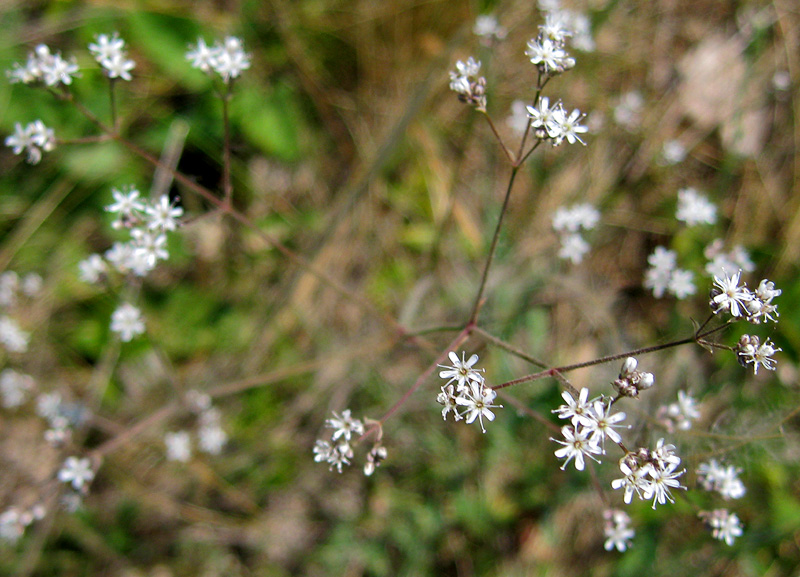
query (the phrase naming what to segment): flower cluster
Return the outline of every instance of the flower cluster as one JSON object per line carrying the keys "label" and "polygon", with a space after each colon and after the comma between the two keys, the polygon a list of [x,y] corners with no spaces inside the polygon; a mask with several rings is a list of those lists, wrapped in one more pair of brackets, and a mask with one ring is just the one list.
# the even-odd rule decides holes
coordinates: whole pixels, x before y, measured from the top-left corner
{"label": "flower cluster", "polygon": [[637,370],[638,362],[634,357],[628,357],[623,364],[617,379],[613,382],[613,386],[621,396],[633,397],[634,398],[638,397],[640,391],[651,388],[655,383],[655,378],[653,374],[648,372],[642,372]]}
{"label": "flower cluster", "polygon": [[35,521],[43,519],[46,513],[45,508],[41,505],[35,505],[29,509],[25,510],[13,506],[0,513],[0,542],[4,541],[13,544],[17,542],[23,535],[26,529]]}
{"label": "flower cluster", "polygon": [[33,390],[35,385],[35,381],[31,376],[19,372],[10,368],[5,368],[0,375],[0,395],[3,407],[9,409],[17,408],[26,402],[29,392]]}
{"label": "flower cluster", "polygon": [[145,326],[141,312],[137,307],[126,302],[119,305],[117,309],[112,314],[110,328],[111,331],[118,334],[120,339],[124,342],[129,342],[135,337],[145,332]]}
{"label": "flower cluster", "polygon": [[717,539],[725,542],[727,545],[732,546],[736,537],[742,536],[743,530],[741,523],[736,514],[732,513],[725,509],[717,509],[710,512],[702,511],[697,515],[703,519],[712,531],[712,536]]}
{"label": "flower cluster", "polygon": [[590,230],[595,228],[600,218],[599,212],[589,204],[579,204],[568,207],[558,207],[552,218],[552,227],[559,235],[561,245],[558,254],[560,258],[571,261],[574,265],[580,263],[590,247],[581,234],[580,230]]}
{"label": "flower cluster", "polygon": [[718,492],[725,500],[734,499],[738,499],[744,496],[746,489],[743,482],[737,477],[742,470],[730,465],[725,467],[713,459],[708,462],[700,464],[697,471],[698,481],[699,485],[705,490]]}
{"label": "flower cluster", "polygon": [[34,51],[29,54],[25,64],[14,63],[12,69],[7,71],[7,75],[11,83],[31,84],[40,82],[49,87],[61,85],[70,85],[74,77],[78,75],[79,68],[74,58],[67,60],[63,59],[60,52],[52,53],[47,45],[42,44],[35,47]]}
{"label": "flower cluster", "polygon": [[597,460],[594,455],[605,454],[604,444],[606,436],[615,443],[621,443],[621,436],[613,429],[623,426],[618,424],[627,416],[621,412],[612,415],[610,412],[611,404],[600,398],[588,401],[589,389],[581,388],[577,400],[567,391],[562,392],[562,398],[567,403],[552,411],[562,419],[570,419],[571,424],[563,427],[561,432],[566,441],[550,439],[564,446],[555,451],[555,457],[566,459],[562,466],[562,471],[574,457],[576,470],[583,470],[585,466],[584,456]]}
{"label": "flower cluster", "polygon": [[[352,417],[350,409],[345,409],[340,416],[333,411],[333,418],[326,420],[326,427],[333,429],[329,442],[322,439],[317,440],[313,449],[315,462],[328,462],[330,470],[337,469],[340,474],[344,465],[349,465],[354,453],[350,444],[353,435],[362,435],[364,431],[364,426],[361,420]],[[368,475],[372,473],[376,462],[372,459]]]}
{"label": "flower cluster", "polygon": [[669,292],[678,299],[682,299],[695,293],[694,275],[691,271],[677,268],[677,254],[659,245],[648,258],[649,267],[645,274],[644,286],[652,290],[655,297],[660,298],[664,296],[665,292]]}
{"label": "flower cluster", "polygon": [[477,16],[473,29],[473,33],[477,36],[481,37],[487,44],[491,44],[494,40],[501,40],[505,38],[507,34],[506,28],[500,25],[494,15],[488,14]]}
{"label": "flower cluster", "polygon": [[455,71],[450,71],[450,89],[458,95],[459,100],[470,105],[475,106],[477,110],[485,112],[487,103],[486,94],[486,82],[485,78],[479,75],[481,62],[469,57],[466,62],[457,61]]}
{"label": "flower cluster", "polygon": [[15,123],[15,133],[5,138],[5,145],[11,148],[14,154],[18,155],[25,151],[27,152],[27,162],[31,164],[36,164],[40,162],[43,151],[47,152],[52,151],[55,147],[56,142],[53,129],[46,127],[40,119],[28,124],[24,127],[19,123]]}
{"label": "flower cluster", "polygon": [[36,411],[38,415],[47,421],[49,427],[44,434],[45,439],[51,446],[62,446],[71,438],[72,429],[82,425],[89,419],[89,412],[83,404],[65,401],[59,392],[40,394],[36,400]]}
{"label": "flower cluster", "polygon": [[672,503],[671,488],[684,488],[678,479],[686,470],[678,470],[681,460],[674,452],[675,447],[670,444],[664,444],[664,439],[660,439],[655,449],[640,448],[635,452],[628,453],[620,460],[619,465],[623,477],[612,481],[611,485],[613,489],[624,489],[623,499],[626,504],[631,502],[634,493],[642,500],[653,499],[653,509],[658,504],[664,504],[668,501]]}
{"label": "flower cluster", "polygon": [[714,285],[710,292],[710,306],[714,315],[726,310],[734,318],[744,318],[754,324],[759,324],[764,321],[771,321],[776,322],[777,312],[777,306],[772,303],[773,299],[781,294],[782,290],[774,288],[774,283],[766,279],[761,280],[758,287],[755,291],[750,291],[740,279],[742,270],[730,276],[726,273],[713,279]]}
{"label": "flower cluster", "polygon": [[577,109],[568,113],[559,100],[551,108],[549,98],[541,97],[536,106],[528,106],[527,110],[530,118],[530,125],[538,139],[543,140],[549,139],[554,146],[560,145],[565,140],[571,144],[577,142],[586,145],[579,135],[588,132],[588,128],[580,123],[584,115]]}
{"label": "flower cluster", "polygon": [[683,391],[678,391],[678,401],[661,407],[660,407],[656,414],[656,419],[666,428],[668,432],[672,433],[676,430],[686,431],[691,429],[693,421],[700,417],[700,413],[696,406],[696,400],[690,395]]}
{"label": "flower cluster", "polygon": [[678,204],[676,214],[676,219],[685,222],[687,226],[694,226],[700,224],[712,224],[716,223],[717,217],[717,207],[712,203],[703,195],[693,188],[684,188],[678,191]]}
{"label": "flower cluster", "polygon": [[0,319],[0,344],[8,353],[23,353],[27,351],[30,337],[29,333],[23,330],[17,320],[11,316],[15,314],[13,308],[18,304],[20,295],[30,298],[35,297],[41,289],[42,279],[38,274],[30,273],[21,278],[15,271],[5,271],[0,276]]}
{"label": "flower cluster", "polygon": [[774,346],[768,337],[762,344],[758,336],[744,334],[733,349],[741,366],[753,365],[754,374],[757,374],[759,366],[762,366],[768,370],[775,370],[776,363],[775,359],[771,358],[776,352],[780,352],[782,349]]}
{"label": "flower cluster", "polygon": [[447,379],[446,383],[442,386],[436,401],[443,406],[442,417],[446,420],[448,413],[452,411],[456,421],[465,419],[467,424],[472,424],[477,418],[484,433],[485,429],[483,419],[493,421],[495,416],[491,409],[503,407],[492,403],[496,398],[496,392],[486,384],[482,369],[473,368],[479,359],[474,353],[470,358],[465,360],[465,353],[459,358],[455,352],[451,351],[448,355],[453,365],[439,365],[443,370],[439,374],[440,378]]}
{"label": "flower cluster", "polygon": [[[228,437],[221,425],[221,412],[212,406],[210,395],[191,390],[186,396],[186,401],[191,411],[197,415],[196,442],[200,451],[212,455],[219,455],[227,442]],[[192,458],[192,432],[185,430],[173,432],[167,432],[164,436],[165,451],[167,460],[185,463]]]}
{"label": "flower cluster", "polygon": [[128,81],[132,79],[130,72],[135,66],[135,62],[127,57],[127,53],[124,48],[126,43],[115,33],[110,36],[105,34],[97,35],[95,43],[89,44],[89,49],[97,62],[102,66],[109,78],[113,79],[118,78]]}
{"label": "flower cluster", "polygon": [[97,254],[92,255],[79,264],[81,278],[86,282],[92,284],[99,282],[108,271],[109,265],[122,274],[130,273],[142,277],[154,269],[158,261],[168,259],[169,255],[166,247],[167,241],[166,233],[176,230],[179,225],[178,219],[183,215],[183,209],[171,202],[165,194],[156,201],[152,202],[139,198],[140,192],[135,188],[129,187],[121,190],[112,188],[114,202],[106,207],[106,211],[115,214],[116,218],[111,225],[115,228],[128,230],[131,238],[128,242],[116,242],[104,255],[105,259]]}
{"label": "flower cluster", "polygon": [[569,56],[565,49],[566,39],[572,35],[572,30],[567,26],[567,22],[555,14],[548,14],[544,24],[539,26],[539,32],[538,37],[529,41],[525,53],[537,67],[542,77],[551,77],[572,69],[575,65],[575,59]]}
{"label": "flower cluster", "polygon": [[615,548],[620,552],[624,552],[631,545],[631,541],[635,535],[634,531],[630,526],[631,519],[624,511],[617,509],[608,509],[603,512],[604,520],[604,535],[606,539],[604,546],[605,550],[609,551]]}
{"label": "flower cluster", "polygon": [[190,50],[186,54],[186,58],[190,61],[192,66],[208,74],[214,72],[220,75],[225,84],[231,84],[234,79],[240,76],[243,71],[251,68],[250,55],[244,51],[242,39],[229,35],[223,42],[217,42],[212,46],[208,46],[202,38],[198,38],[197,44],[190,46]]}

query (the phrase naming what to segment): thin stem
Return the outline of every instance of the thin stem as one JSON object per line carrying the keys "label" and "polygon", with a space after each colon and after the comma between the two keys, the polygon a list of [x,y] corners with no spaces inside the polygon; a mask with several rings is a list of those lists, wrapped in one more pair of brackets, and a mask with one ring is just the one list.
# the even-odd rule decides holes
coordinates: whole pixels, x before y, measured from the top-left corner
{"label": "thin stem", "polygon": [[229,106],[232,93],[232,86],[228,84],[226,92],[222,97],[224,142],[223,143],[223,185],[224,201],[226,206],[231,206],[232,202],[233,188],[231,178],[231,142],[230,129]]}
{"label": "thin stem", "polygon": [[516,348],[510,344],[492,335],[478,326],[475,325],[474,332],[482,336],[488,342],[532,364],[544,369],[547,368],[547,364],[532,356]]}
{"label": "thin stem", "polygon": [[109,78],[109,92],[110,104],[111,124],[115,133],[119,133],[119,119],[117,113],[116,91],[115,90],[116,83],[114,78]]}
{"label": "thin stem", "polygon": [[638,355],[645,354],[696,342],[697,337],[693,336],[687,338],[660,345],[642,348],[622,353],[602,357],[597,359],[550,369],[518,378],[492,387],[495,391],[496,390],[547,377],[554,377],[558,373],[568,372],[574,370],[606,363],[616,360]]}
{"label": "thin stem", "polygon": [[477,319],[483,298],[490,268],[495,254],[505,213],[506,213],[514,183],[519,167],[513,165],[504,200],[494,233],[486,264],[483,270],[480,285],[473,305],[468,324],[474,325]]}
{"label": "thin stem", "polygon": [[513,154],[505,144],[496,127],[493,121],[489,115],[485,110],[482,110],[484,116],[487,120],[491,129],[509,161],[513,164],[515,163],[515,158]]}

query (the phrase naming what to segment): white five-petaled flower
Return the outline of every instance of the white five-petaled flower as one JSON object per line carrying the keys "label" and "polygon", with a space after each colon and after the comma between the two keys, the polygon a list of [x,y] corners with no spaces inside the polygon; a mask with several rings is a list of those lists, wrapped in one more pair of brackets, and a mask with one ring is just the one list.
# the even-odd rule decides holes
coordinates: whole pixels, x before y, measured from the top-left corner
{"label": "white five-petaled flower", "polygon": [[564,458],[566,459],[561,467],[562,471],[574,457],[576,469],[582,471],[585,467],[585,456],[599,462],[593,455],[597,455],[602,454],[602,450],[598,444],[594,437],[590,437],[591,431],[587,428],[576,425],[575,427],[571,426],[564,426],[561,431],[566,441],[550,438],[554,441],[564,446],[556,450],[554,454],[558,458]]}
{"label": "white five-petaled flower", "polygon": [[731,465],[724,467],[715,460],[710,461],[699,465],[697,470],[698,482],[705,490],[718,492],[725,499],[740,499],[746,492],[746,487],[738,477],[741,470]]}
{"label": "white five-petaled flower", "polygon": [[129,303],[123,303],[113,313],[110,327],[112,331],[118,334],[123,342],[128,342],[138,335],[144,333],[145,327],[140,310],[136,307]]}
{"label": "white five-petaled flower", "polygon": [[725,272],[722,277],[715,276],[713,280],[714,284],[711,294],[711,305],[714,315],[726,309],[734,318],[745,316],[747,309],[746,303],[753,299],[753,295],[746,287],[744,283],[740,285],[741,269],[737,272],[730,276]]}
{"label": "white five-petaled flower", "polygon": [[610,412],[611,407],[600,400],[596,400],[591,406],[591,410],[578,417],[578,421],[591,433],[594,441],[603,445],[606,437],[617,443],[621,443],[621,436],[613,429],[625,427],[623,425],[617,424],[624,420],[627,415],[623,412],[619,412],[612,415]]}
{"label": "white five-petaled flower", "polygon": [[353,434],[360,435],[364,433],[363,423],[358,419],[352,418],[350,409],[345,409],[340,416],[335,412],[333,412],[333,418],[326,420],[326,426],[330,428],[334,429],[331,439],[335,442],[342,436],[346,442],[350,441]]}
{"label": "white five-petaled flower", "polygon": [[439,372],[439,378],[448,379],[447,384],[455,382],[457,386],[457,391],[461,391],[471,382],[480,383],[484,383],[483,369],[473,368],[479,359],[478,355],[474,354],[465,360],[465,352],[462,352],[462,356],[460,360],[454,351],[450,351],[447,356],[451,359],[452,366],[444,365],[437,365],[445,370]]}
{"label": "white five-petaled flower", "polygon": [[227,36],[222,43],[218,42],[212,47],[208,46],[202,38],[198,38],[197,44],[191,47],[185,56],[191,63],[192,67],[197,68],[207,73],[213,71],[220,75],[225,83],[229,84],[232,80],[240,76],[243,71],[251,68],[250,55],[244,51],[242,41],[239,37]]}
{"label": "white five-petaled flower", "polygon": [[531,127],[548,130],[548,128],[553,122],[554,111],[560,107],[560,103],[556,102],[551,108],[548,97],[540,97],[537,106],[527,106],[527,110],[528,114],[531,119]]}
{"label": "white five-petaled flower", "polygon": [[55,148],[56,142],[53,129],[46,127],[41,120],[36,120],[23,128],[21,124],[15,123],[15,133],[5,138],[5,145],[12,148],[13,153],[17,155],[27,150],[27,162],[31,164],[36,164],[42,159],[42,151],[49,152]]}
{"label": "white five-petaled flower", "polygon": [[671,495],[670,488],[683,488],[677,478],[683,474],[685,470],[677,471],[678,464],[674,463],[670,463],[660,467],[655,466],[650,469],[649,472],[651,482],[644,494],[644,500],[653,499],[653,509],[655,509],[657,504],[664,504],[668,501],[674,504],[674,500]]}
{"label": "white five-petaled flower", "polygon": [[470,381],[466,389],[462,395],[456,397],[456,402],[459,406],[463,406],[462,416],[466,419],[466,424],[471,424],[478,418],[483,433],[486,432],[483,421],[484,417],[491,422],[495,419],[495,414],[489,409],[496,408],[502,408],[502,405],[496,405],[492,404],[496,397],[496,392],[482,382]]}
{"label": "white five-petaled flower", "polygon": [[569,391],[563,391],[561,395],[564,400],[567,404],[560,407],[552,412],[557,414],[560,419],[571,419],[572,425],[577,425],[583,417],[590,413],[592,409],[592,402],[588,401],[589,389],[584,387],[580,391],[576,401]]}
{"label": "white five-petaled flower", "polygon": [[58,473],[58,478],[61,482],[70,483],[75,490],[81,491],[86,484],[92,481],[95,475],[89,458],[80,458],[73,456],[69,456],[65,461]]}
{"label": "white five-petaled flower", "polygon": [[634,530],[629,526],[630,522],[630,518],[624,511],[618,510],[606,510],[604,513],[605,524],[604,525],[604,535],[606,538],[604,545],[605,550],[609,551],[614,548],[623,553],[631,544],[631,541],[635,535]]}
{"label": "white five-petaled flower", "polygon": [[106,71],[109,78],[120,78],[127,81],[132,79],[130,72],[135,66],[135,62],[127,58],[127,54],[124,48],[125,43],[116,32],[111,36],[103,34],[96,37],[96,42],[89,45],[89,49],[97,61]]}
{"label": "white five-petaled flower", "polygon": [[570,58],[560,42],[556,42],[548,38],[539,38],[529,40],[525,54],[529,57],[531,62],[539,67],[543,72],[548,74],[561,71],[574,66],[574,60]]}
{"label": "white five-petaled flower", "polygon": [[694,188],[684,188],[678,191],[678,204],[676,214],[676,219],[684,222],[689,226],[694,226],[700,224],[712,224],[716,223],[717,217],[717,210],[716,206]]}
{"label": "white five-petaled flower", "polygon": [[614,490],[624,488],[624,493],[623,500],[627,505],[631,502],[634,492],[641,498],[650,488],[651,483],[648,477],[648,473],[652,467],[649,463],[641,466],[630,460],[627,455],[620,460],[619,465],[623,477],[612,481],[611,485]]}
{"label": "white five-petaled flower", "polygon": [[560,107],[554,111],[552,123],[551,124],[552,129],[551,136],[554,140],[554,144],[560,144],[565,138],[571,145],[577,141],[584,145],[586,144],[578,135],[588,132],[588,127],[579,123],[583,116],[578,109],[573,110],[568,116],[564,107]]}
{"label": "white five-petaled flower", "polygon": [[183,215],[183,208],[182,208],[171,203],[167,195],[162,195],[156,203],[145,207],[145,213],[149,216],[148,223],[148,227],[152,229],[158,229],[162,231],[171,231],[176,229],[177,225],[177,219]]}
{"label": "white five-petaled flower", "polygon": [[190,434],[186,431],[180,431],[176,432],[167,432],[164,436],[164,442],[166,450],[166,458],[170,461],[176,461],[184,463],[188,462],[191,458],[192,452]]}

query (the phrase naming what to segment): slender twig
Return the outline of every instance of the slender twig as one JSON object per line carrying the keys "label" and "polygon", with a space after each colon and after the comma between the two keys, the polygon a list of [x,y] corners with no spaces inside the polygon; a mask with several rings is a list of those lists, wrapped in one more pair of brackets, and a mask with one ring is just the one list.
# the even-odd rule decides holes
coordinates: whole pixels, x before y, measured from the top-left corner
{"label": "slender twig", "polygon": [[223,149],[223,189],[224,201],[226,206],[232,206],[232,201],[233,189],[231,177],[231,146],[230,123],[229,112],[230,100],[232,96],[232,86],[228,83],[226,92],[222,96],[223,120],[223,130],[224,134]]}
{"label": "slender twig", "polygon": [[119,133],[119,120],[117,112],[116,89],[115,91],[116,83],[114,78],[109,78],[109,94],[110,106],[111,124],[115,133]]}
{"label": "slender twig", "polygon": [[492,335],[477,325],[474,330],[474,332],[482,336],[488,342],[532,364],[544,369],[549,367],[548,365],[542,361],[530,355],[508,343]]}
{"label": "slender twig", "polygon": [[481,110],[497,140],[504,152],[509,161],[514,164],[516,159],[513,154],[505,144],[489,114],[485,110]]}
{"label": "slender twig", "polygon": [[475,324],[483,298],[489,271],[495,255],[505,213],[506,213],[514,183],[519,167],[512,167],[512,168],[504,200],[494,233],[486,263],[483,270],[480,285],[473,305],[468,324]]}

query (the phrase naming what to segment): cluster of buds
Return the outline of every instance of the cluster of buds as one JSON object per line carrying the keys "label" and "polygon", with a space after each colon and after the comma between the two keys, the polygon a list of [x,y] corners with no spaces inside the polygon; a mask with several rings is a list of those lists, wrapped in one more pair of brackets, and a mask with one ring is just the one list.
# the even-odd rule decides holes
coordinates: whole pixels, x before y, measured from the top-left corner
{"label": "cluster of buds", "polygon": [[466,62],[457,61],[456,66],[456,70],[450,72],[450,90],[456,92],[460,101],[470,105],[475,106],[477,110],[485,112],[487,103],[486,94],[486,78],[479,76],[481,62],[469,57]]}
{"label": "cluster of buds", "polygon": [[776,352],[780,352],[783,349],[775,347],[768,337],[762,344],[758,336],[744,334],[734,348],[739,363],[743,366],[752,365],[754,370],[754,374],[757,374],[759,366],[762,366],[768,370],[775,370],[776,364],[775,359],[771,358]]}
{"label": "cluster of buds", "polygon": [[70,61],[63,59],[60,53],[52,53],[47,45],[42,44],[35,47],[34,52],[29,53],[26,63],[22,65],[15,63],[12,69],[7,71],[7,75],[11,83],[35,84],[40,82],[49,87],[53,87],[60,84],[70,85],[74,76],[78,75],[79,68],[73,57]]}
{"label": "cluster of buds", "polygon": [[719,277],[715,276],[713,281],[714,285],[709,294],[710,300],[709,304],[714,315],[726,310],[735,318],[743,318],[754,324],[759,324],[764,321],[771,321],[776,322],[777,312],[777,305],[772,304],[772,300],[781,294],[781,289],[775,289],[774,283],[766,279],[761,280],[757,289],[753,292],[747,288],[745,283],[740,283],[741,270],[730,276],[726,273]]}
{"label": "cluster of buds", "polygon": [[664,504],[668,501],[674,502],[671,495],[670,488],[686,488],[680,485],[678,478],[685,473],[685,469],[678,470],[681,460],[674,452],[675,447],[670,444],[664,444],[664,439],[660,439],[655,449],[640,448],[635,452],[629,453],[622,458],[619,465],[624,477],[612,481],[612,489],[624,488],[624,503],[630,503],[635,492],[641,500],[653,499],[653,509],[658,504]]}
{"label": "cluster of buds", "polygon": [[655,378],[653,374],[648,372],[642,372],[637,370],[638,362],[634,357],[628,357],[624,362],[618,377],[613,383],[614,388],[622,396],[637,398],[640,391],[651,388],[655,382]]}

